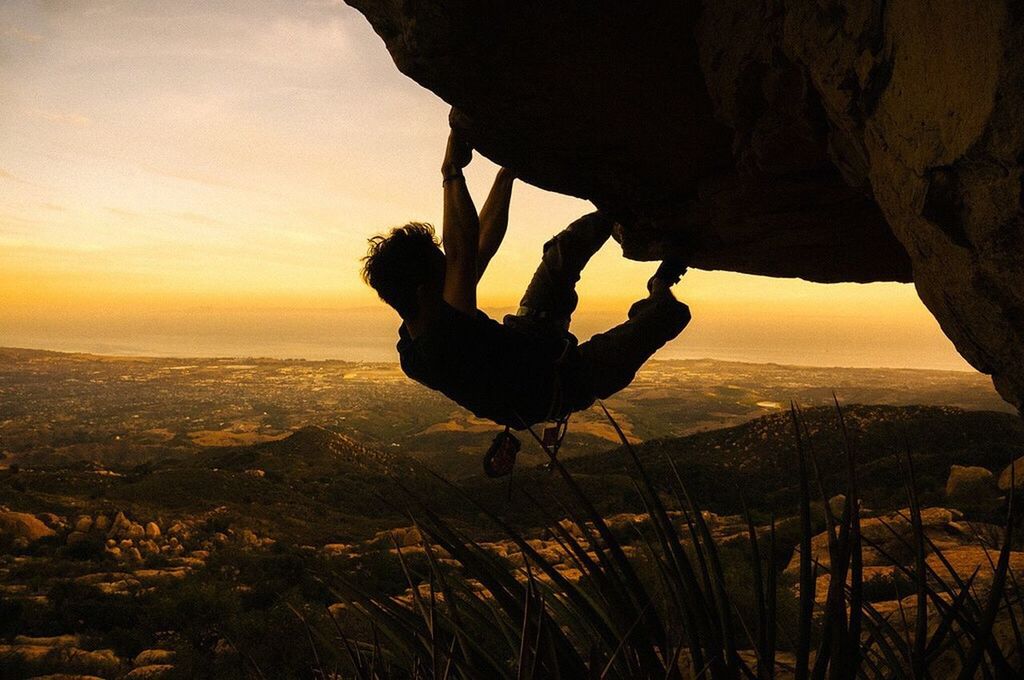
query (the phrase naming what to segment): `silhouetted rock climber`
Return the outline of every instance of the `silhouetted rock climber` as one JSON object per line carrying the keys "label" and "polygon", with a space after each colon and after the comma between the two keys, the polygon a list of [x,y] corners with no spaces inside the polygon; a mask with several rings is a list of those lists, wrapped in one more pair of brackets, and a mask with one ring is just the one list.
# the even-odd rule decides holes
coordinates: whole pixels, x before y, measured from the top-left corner
{"label": "silhouetted rock climber", "polygon": [[541,261],[515,315],[507,315],[500,324],[477,309],[476,286],[506,233],[514,174],[501,168],[478,216],[461,171],[471,160],[472,150],[453,129],[442,168],[444,198],[443,253],[430,225],[413,222],[371,239],[362,274],[365,281],[403,318],[397,346],[403,371],[411,378],[444,394],[477,415],[515,429],[558,420],[626,387],[646,360],[664,344],[677,336],[690,321],[689,307],[675,299],[670,289],[685,271],[685,262],[665,260],[648,283],[649,295],[631,306],[627,321],[580,344],[567,329],[578,300],[574,287],[585,264],[610,236],[614,222],[598,211],[580,218],[545,244]]}

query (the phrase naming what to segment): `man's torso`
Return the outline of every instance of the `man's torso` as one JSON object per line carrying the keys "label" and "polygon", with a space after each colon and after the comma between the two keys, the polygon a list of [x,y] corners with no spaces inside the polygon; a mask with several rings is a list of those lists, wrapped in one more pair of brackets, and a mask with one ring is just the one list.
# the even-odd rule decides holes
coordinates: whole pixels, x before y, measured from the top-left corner
{"label": "man's torso", "polygon": [[548,332],[531,332],[526,324],[501,324],[481,313],[470,317],[443,303],[438,314],[414,339],[402,325],[398,349],[403,370],[412,379],[441,392],[478,416],[518,429],[541,421],[559,417],[570,411],[585,407],[594,401],[581,367],[575,341],[571,335]]}

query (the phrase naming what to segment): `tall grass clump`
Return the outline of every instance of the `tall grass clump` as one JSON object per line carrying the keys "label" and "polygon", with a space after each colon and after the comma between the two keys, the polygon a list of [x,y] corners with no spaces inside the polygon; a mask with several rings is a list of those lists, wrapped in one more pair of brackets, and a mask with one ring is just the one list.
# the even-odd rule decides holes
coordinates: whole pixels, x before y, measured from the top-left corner
{"label": "tall grass clump", "polygon": [[[689,678],[817,680],[847,678],[1021,678],[1021,591],[1008,565],[1014,527],[1012,498],[1008,504],[1002,544],[991,558],[992,586],[981,589],[977,571],[963,579],[923,531],[910,454],[902,456],[912,538],[891,529],[911,563],[897,565],[897,590],[909,588],[896,616],[883,614],[865,596],[864,547],[884,553],[886,547],[862,535],[855,449],[836,401],[846,473],[845,505],[840,512],[831,509],[801,410],[790,407],[799,483],[799,568],[795,581],[784,576],[779,561],[775,519],[760,528],[746,515],[744,584],[736,584],[736,549],[716,543],[699,503],[670,459],[671,478],[655,483],[611,414],[604,412],[619,436],[650,524],[635,535],[644,557],[632,557],[558,458],[545,446],[552,468],[564,484],[565,501],[556,513],[547,507],[547,528],[580,578],[569,578],[507,521],[477,502],[476,506],[520,553],[515,563],[490,551],[413,495],[411,518],[421,531],[426,566],[414,570],[396,541],[395,546],[410,592],[399,599],[367,592],[358,582],[335,573],[330,583],[345,606],[333,638],[310,641],[343,647],[349,663],[339,675],[367,680],[382,678],[481,679]],[[812,496],[823,501],[829,557],[827,565],[812,559]],[[830,582],[823,602],[815,602],[816,580],[827,573]],[[934,553],[949,574],[939,574],[924,557]]]}

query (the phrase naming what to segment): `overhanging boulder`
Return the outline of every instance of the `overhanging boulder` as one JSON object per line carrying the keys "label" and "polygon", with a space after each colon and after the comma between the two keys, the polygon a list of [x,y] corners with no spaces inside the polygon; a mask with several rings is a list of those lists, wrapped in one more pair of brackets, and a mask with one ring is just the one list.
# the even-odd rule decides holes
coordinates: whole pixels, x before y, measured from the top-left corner
{"label": "overhanging boulder", "polygon": [[624,256],[646,260],[692,249],[694,266],[827,282],[911,281],[960,352],[979,370],[992,374],[1002,395],[1020,408],[1024,394],[1024,234],[1021,205],[1024,146],[1024,14],[1018,3],[898,0],[751,2],[745,0],[622,2],[574,2],[346,0],[364,14],[382,38],[400,70],[453,105],[453,123],[465,130],[477,150],[537,186],[589,199],[621,221]]}

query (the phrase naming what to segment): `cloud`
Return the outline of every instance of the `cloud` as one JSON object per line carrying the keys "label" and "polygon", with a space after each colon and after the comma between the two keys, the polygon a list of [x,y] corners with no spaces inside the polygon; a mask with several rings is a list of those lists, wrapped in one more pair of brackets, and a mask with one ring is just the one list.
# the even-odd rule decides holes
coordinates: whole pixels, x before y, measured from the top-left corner
{"label": "cloud", "polygon": [[180,220],[187,221],[202,225],[213,226],[225,224],[221,221],[198,213],[185,211],[187,212],[175,212],[167,213],[169,216]]}
{"label": "cloud", "polygon": [[107,206],[105,209],[116,216],[128,219],[138,219],[144,217],[140,213],[121,208]]}
{"label": "cloud", "polygon": [[6,180],[22,184],[33,186],[38,186],[33,183],[18,176],[0,167],[0,180]]}
{"label": "cloud", "polygon": [[9,37],[13,38],[23,43],[34,44],[43,41],[44,36],[40,34],[26,30],[16,26],[9,26],[3,30],[3,35]]}
{"label": "cloud", "polygon": [[75,113],[67,112],[37,111],[36,115],[41,118],[50,122],[76,127],[85,127],[92,124],[92,120],[85,116]]}

